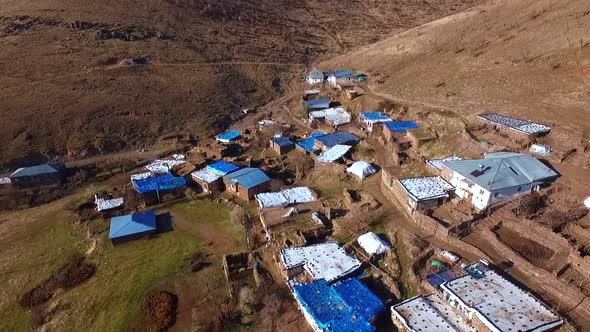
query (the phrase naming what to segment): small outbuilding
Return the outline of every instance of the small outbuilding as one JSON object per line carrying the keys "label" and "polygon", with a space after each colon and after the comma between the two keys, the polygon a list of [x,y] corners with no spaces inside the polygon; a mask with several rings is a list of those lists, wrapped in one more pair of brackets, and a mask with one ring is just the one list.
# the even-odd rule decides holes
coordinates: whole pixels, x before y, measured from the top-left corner
{"label": "small outbuilding", "polygon": [[262,193],[268,191],[270,184],[270,179],[260,168],[244,168],[224,176],[223,180],[227,190],[231,192],[238,197],[246,201],[248,201],[254,198],[256,194]]}
{"label": "small outbuilding", "polygon": [[333,147],[337,145],[351,145],[349,146],[355,145],[360,141],[359,137],[351,133],[344,131],[339,131],[334,133],[319,136],[315,138],[315,144],[317,148],[324,151]]}
{"label": "small outbuilding", "polygon": [[305,111],[311,112],[312,111],[326,109],[330,107],[330,98],[325,97],[323,98],[322,98],[311,100],[304,101],[304,105]]}
{"label": "small outbuilding", "polygon": [[336,145],[323,152],[316,158],[316,162],[323,163],[333,163],[342,162],[345,157],[349,152],[352,147],[348,145]]}
{"label": "small outbuilding", "polygon": [[392,122],[391,118],[384,113],[380,112],[361,112],[359,115],[359,122],[365,126],[369,132],[380,129],[383,125],[383,123]]}
{"label": "small outbuilding", "polygon": [[275,151],[280,155],[286,154],[287,153],[294,149],[295,145],[288,137],[273,137],[270,141],[271,148]]}
{"label": "small outbuilding", "polygon": [[340,107],[330,108],[323,110],[313,111],[309,113],[309,117],[311,122],[315,122],[326,123],[335,128],[339,127],[338,126],[350,123],[352,118],[350,113],[347,112],[344,108]]}
{"label": "small outbuilding", "polygon": [[450,193],[455,189],[452,185],[439,176],[431,176],[427,177],[417,177],[413,178],[399,179],[398,182],[403,190],[405,197],[401,200],[407,204],[411,211],[418,210],[424,210],[436,207],[442,204],[444,200],[450,197]]}
{"label": "small outbuilding", "polygon": [[368,232],[358,237],[357,242],[369,256],[376,256],[385,254],[390,248],[388,244],[373,232]]}
{"label": "small outbuilding", "polygon": [[357,76],[358,76],[356,72],[352,70],[345,70],[339,69],[328,73],[327,81],[332,85],[349,86],[354,85],[357,81]]}
{"label": "small outbuilding", "polygon": [[234,130],[230,130],[218,135],[215,137],[217,141],[227,144],[239,139],[241,135],[240,131]]}
{"label": "small outbuilding", "polygon": [[10,175],[10,180],[13,185],[18,186],[32,186],[53,185],[62,183],[65,177],[65,165],[60,163],[61,164],[50,164],[19,168]]}
{"label": "small outbuilding", "polygon": [[296,147],[301,150],[307,153],[313,153],[319,150],[319,149],[315,144],[315,139],[318,137],[325,135],[325,133],[319,132],[315,132],[310,135],[310,137],[296,143]]}
{"label": "small outbuilding", "polygon": [[142,197],[145,203],[148,204],[161,203],[161,194],[167,194],[171,193],[178,197],[182,195],[182,188],[184,188],[186,184],[186,179],[183,177],[175,177],[171,174],[167,174],[161,176],[148,178],[139,180],[133,180],[132,182],[135,189]]}
{"label": "small outbuilding", "polygon": [[370,164],[364,161],[355,161],[351,166],[347,168],[347,172],[356,175],[359,179],[363,180],[367,177],[377,172],[376,168]]}
{"label": "small outbuilding", "polygon": [[551,147],[547,145],[541,144],[532,144],[529,150],[532,153],[537,154],[541,156],[548,156],[552,151]]}
{"label": "small outbuilding", "polygon": [[109,233],[109,238],[113,244],[117,244],[131,240],[136,239],[152,234],[156,232],[156,215],[154,210],[111,218]]}
{"label": "small outbuilding", "polygon": [[324,72],[318,69],[315,69],[311,71],[306,78],[306,80],[309,84],[313,85],[315,84],[319,84],[324,82]]}
{"label": "small outbuilding", "polygon": [[418,129],[419,127],[415,122],[411,121],[392,121],[388,122],[383,122],[383,132],[384,136],[387,140],[391,140],[393,137],[397,137],[402,136],[408,132],[408,130]]}

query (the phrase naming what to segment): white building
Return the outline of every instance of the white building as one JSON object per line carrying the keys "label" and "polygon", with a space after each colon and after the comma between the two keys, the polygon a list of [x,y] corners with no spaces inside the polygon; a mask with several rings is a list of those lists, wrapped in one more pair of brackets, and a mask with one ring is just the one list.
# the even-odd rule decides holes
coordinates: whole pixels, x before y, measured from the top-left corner
{"label": "white building", "polygon": [[321,70],[315,69],[311,71],[306,78],[306,81],[310,84],[318,84],[323,83],[324,79],[324,74]]}
{"label": "white building", "polygon": [[479,210],[483,210],[490,206],[513,199],[539,189],[541,185],[545,184],[559,176],[556,172],[532,156],[525,154],[505,152],[485,154],[485,159],[471,160],[461,160],[449,161],[442,163],[443,167],[441,173],[442,177],[455,187],[455,195],[469,201]]}
{"label": "white building", "polygon": [[391,307],[392,319],[395,325],[402,331],[415,332],[421,331],[476,332],[505,332],[528,331],[540,332],[553,331],[563,324],[561,318],[543,303],[528,292],[518,287],[489,267],[485,260],[468,265],[465,269],[465,275],[443,283],[440,287],[442,291],[441,295],[418,296],[405,301]]}

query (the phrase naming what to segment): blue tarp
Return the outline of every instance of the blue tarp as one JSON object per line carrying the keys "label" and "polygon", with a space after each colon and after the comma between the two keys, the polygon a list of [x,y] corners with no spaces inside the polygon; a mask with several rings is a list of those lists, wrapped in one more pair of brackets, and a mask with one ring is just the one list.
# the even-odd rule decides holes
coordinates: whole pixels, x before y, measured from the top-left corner
{"label": "blue tarp", "polygon": [[305,150],[309,152],[313,152],[317,150],[315,147],[315,139],[318,137],[325,135],[325,133],[319,132],[313,132],[310,137],[300,142],[296,143],[298,146]]}
{"label": "blue tarp", "polygon": [[328,108],[330,103],[330,99],[328,98],[321,98],[319,99],[306,101],[307,108],[310,109],[319,109]]}
{"label": "blue tarp", "polygon": [[332,147],[336,145],[348,145],[355,144],[361,139],[355,135],[351,133],[345,131],[337,132],[317,137],[316,140],[321,143],[327,147]]}
{"label": "blue tarp", "polygon": [[294,144],[289,138],[285,137],[275,137],[277,138],[273,138],[273,142],[278,145],[281,146],[285,147],[286,146],[293,146]]}
{"label": "blue tarp", "polygon": [[216,136],[216,140],[226,143],[234,140],[240,137],[241,135],[242,134],[238,131],[234,130],[230,130]]}
{"label": "blue tarp", "polygon": [[320,328],[326,331],[375,331],[375,327],[371,325],[370,320],[386,309],[378,298],[361,282],[357,278],[352,278],[341,282],[338,282],[331,286],[327,284],[325,280],[321,279],[311,283],[293,286],[295,295],[298,300]]}
{"label": "blue tarp", "polygon": [[387,128],[391,131],[396,132],[403,133],[409,130],[414,129],[418,129],[419,127],[415,122],[411,121],[392,121],[390,122],[386,122],[384,123]]}
{"label": "blue tarp", "polygon": [[207,166],[209,169],[219,174],[224,175],[235,171],[240,169],[240,167],[222,160],[221,160]]}
{"label": "blue tarp", "polygon": [[270,178],[261,170],[257,168],[243,168],[243,169],[233,172],[225,176],[232,184],[237,183],[248,189],[252,188],[256,186],[264,183],[270,181]]}
{"label": "blue tarp", "polygon": [[361,111],[360,116],[368,120],[373,121],[391,121],[391,120],[385,113],[379,112],[362,112]]}
{"label": "blue tarp", "polygon": [[167,174],[162,176],[138,180],[134,180],[133,184],[136,190],[139,194],[143,194],[151,191],[158,190],[169,190],[186,185],[186,181],[184,177],[175,177],[171,174]]}
{"label": "blue tarp", "polygon": [[109,231],[109,239],[114,239],[131,235],[139,234],[156,230],[156,215],[154,210],[130,215],[126,215],[112,218]]}
{"label": "blue tarp", "polygon": [[427,276],[427,280],[429,284],[436,288],[440,286],[443,283],[447,281],[452,280],[456,278],[456,276],[449,271],[447,270],[443,270],[443,271],[433,274],[431,274]]}

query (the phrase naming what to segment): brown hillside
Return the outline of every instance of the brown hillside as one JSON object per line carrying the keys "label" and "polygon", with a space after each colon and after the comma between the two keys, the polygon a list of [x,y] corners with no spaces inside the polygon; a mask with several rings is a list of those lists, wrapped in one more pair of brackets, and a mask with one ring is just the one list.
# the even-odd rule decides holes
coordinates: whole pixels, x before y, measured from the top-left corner
{"label": "brown hillside", "polygon": [[350,66],[367,71],[373,77],[370,81],[373,92],[404,103],[451,109],[467,114],[476,114],[484,112],[501,112],[560,126],[584,130],[586,136],[590,134],[590,9],[590,2],[583,0],[550,1],[546,0],[500,0],[433,22],[333,59],[326,62],[326,67]]}
{"label": "brown hillside", "polygon": [[[290,81],[300,78],[304,67],[319,57],[325,58],[377,40],[388,34],[399,32],[471,6],[480,0],[445,0],[417,2],[408,0],[359,2],[350,0],[308,1],[271,0],[253,1],[206,0],[130,1],[23,1],[4,1],[0,10],[0,110],[4,125],[0,135],[0,169],[28,162],[66,156],[71,159],[112,151],[151,147],[166,136],[179,135],[187,139],[210,134],[227,126],[241,108],[261,105],[283,91]],[[150,64],[134,67],[116,65],[128,56],[144,56]]]}

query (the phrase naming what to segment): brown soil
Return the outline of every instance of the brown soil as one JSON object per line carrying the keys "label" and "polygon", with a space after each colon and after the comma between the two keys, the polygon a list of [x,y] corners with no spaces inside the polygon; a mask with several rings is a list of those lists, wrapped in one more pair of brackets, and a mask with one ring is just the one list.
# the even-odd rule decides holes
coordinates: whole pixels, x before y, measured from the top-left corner
{"label": "brown soil", "polygon": [[162,290],[151,290],[146,295],[142,304],[143,318],[143,322],[139,330],[144,331],[164,331],[174,325],[176,318],[176,311],[178,303],[178,299],[176,295]]}
{"label": "brown soil", "polygon": [[93,276],[96,269],[94,265],[86,261],[84,256],[79,255],[73,257],[65,264],[52,276],[30,291],[25,294],[21,299],[20,304],[24,307],[31,307],[40,305],[50,300],[55,292],[61,288],[67,289],[75,287],[83,282]]}
{"label": "brown soil", "polygon": [[535,266],[551,271],[550,261],[554,254],[554,251],[536,242],[522,236],[518,233],[511,230],[505,227],[501,227],[495,231],[500,240],[520,254]]}
{"label": "brown soil", "polygon": [[[0,71],[3,75],[0,85],[0,112],[5,125],[0,135],[0,168],[60,157],[74,158],[173,143],[184,144],[193,142],[194,138],[221,130],[241,115],[240,109],[260,106],[287,89],[290,82],[299,81],[306,66],[320,57],[326,58],[469,7],[482,0],[445,0],[432,3],[406,0],[393,2],[321,1],[215,1],[209,0],[145,1],[140,4],[130,1],[117,1],[106,4],[90,4],[84,1],[72,0],[59,4],[41,1],[26,5],[14,0],[8,0],[0,10]],[[148,64],[134,66],[116,65],[129,56],[145,58]]]}

